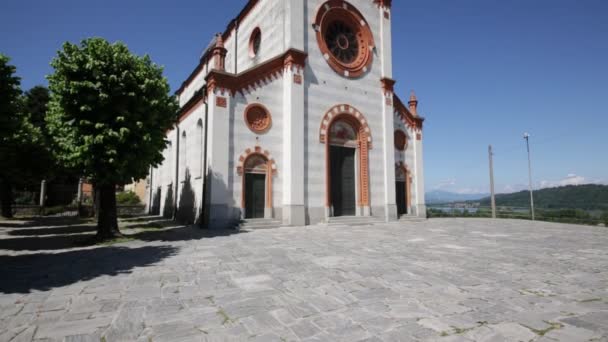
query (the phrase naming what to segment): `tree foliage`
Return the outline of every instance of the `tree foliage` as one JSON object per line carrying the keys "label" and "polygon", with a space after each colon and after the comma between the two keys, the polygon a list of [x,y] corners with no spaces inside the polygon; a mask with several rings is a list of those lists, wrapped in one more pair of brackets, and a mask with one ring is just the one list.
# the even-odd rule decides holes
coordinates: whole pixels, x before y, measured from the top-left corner
{"label": "tree foliage", "polygon": [[15,75],[16,71],[15,66],[9,64],[10,60],[7,56],[0,54],[0,164],[0,200],[2,204],[2,216],[12,216],[10,208],[13,200],[12,193],[15,187],[34,180],[39,181],[40,175],[44,173],[46,160],[42,156],[41,151],[44,147],[41,129],[32,124],[31,116],[25,107],[25,103],[20,86],[20,78]]}
{"label": "tree foliage", "polygon": [[65,43],[51,63],[54,73],[48,77],[51,99],[46,120],[57,149],[57,158],[67,166],[81,171],[100,191],[98,234],[104,237],[117,233],[115,196],[114,189],[116,184],[126,184],[143,178],[147,175],[150,165],[157,166],[163,159],[161,151],[166,147],[165,132],[172,127],[176,119],[177,107],[175,98],[169,95],[169,84],[162,74],[162,68],[153,63],[148,56],[135,56],[122,42],[110,43],[100,37],[83,40],[80,45]]}
{"label": "tree foliage", "polygon": [[125,192],[121,192],[117,193],[116,198],[118,206],[119,205],[136,205],[141,204],[140,198],[139,198],[135,192],[131,191],[123,191]]}
{"label": "tree foliage", "polygon": [[162,162],[162,151],[166,146],[165,133],[175,123],[177,107],[174,98],[169,95],[169,84],[162,74],[162,68],[154,64],[148,56],[141,57],[133,55],[123,43],[112,44],[100,38],[83,40],[80,46],[66,43],[51,64],[56,71],[48,77],[52,94],[49,106],[48,125],[59,148],[58,157],[64,162],[79,169],[96,184],[125,184],[146,177],[150,165],[156,166]]}

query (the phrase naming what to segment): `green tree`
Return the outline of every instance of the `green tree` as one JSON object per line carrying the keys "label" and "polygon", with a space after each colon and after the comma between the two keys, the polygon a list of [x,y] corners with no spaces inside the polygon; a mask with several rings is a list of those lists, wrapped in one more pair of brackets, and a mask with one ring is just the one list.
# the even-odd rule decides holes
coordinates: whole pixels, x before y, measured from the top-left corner
{"label": "green tree", "polygon": [[4,164],[0,168],[0,199],[2,207],[1,211],[1,215],[5,217],[12,217],[11,205],[13,200],[12,191],[12,179],[14,170],[14,149],[17,144],[15,133],[18,131],[21,125],[20,108],[19,100],[21,95],[20,83],[20,79],[14,75],[16,71],[16,67],[8,64],[10,60],[7,56],[0,54],[0,95],[0,135],[0,161]]}
{"label": "green tree", "polygon": [[50,99],[49,91],[46,87],[38,85],[39,86],[35,86],[25,93],[25,110],[30,114],[32,124],[37,127],[41,127],[42,133],[46,135],[46,127],[45,118],[47,110],[47,106]]}
{"label": "green tree", "polygon": [[608,227],[608,211],[605,211],[602,216],[602,221],[603,221],[605,226]]}
{"label": "green tree", "polygon": [[35,180],[40,181],[39,176],[46,167],[45,161],[36,158],[43,147],[41,130],[32,124],[30,115],[25,107],[25,102],[20,87],[20,78],[15,76],[16,68],[9,64],[10,60],[7,56],[0,54],[0,163],[0,187],[1,215],[5,217],[12,217],[11,207],[13,200],[13,191],[16,186]]}
{"label": "green tree", "polygon": [[65,43],[51,63],[54,73],[48,77],[51,99],[46,119],[49,129],[57,147],[57,158],[68,166],[78,170],[93,183],[99,196],[98,209],[97,238],[104,239],[120,236],[116,213],[116,185],[129,183],[146,177],[150,165],[157,166],[163,159],[161,151],[166,147],[165,133],[176,121],[177,106],[175,98],[170,95],[168,81],[162,76],[162,68],[153,63],[148,56],[140,57],[131,53],[125,44],[119,42],[111,44],[100,37],[83,40],[80,45]]}

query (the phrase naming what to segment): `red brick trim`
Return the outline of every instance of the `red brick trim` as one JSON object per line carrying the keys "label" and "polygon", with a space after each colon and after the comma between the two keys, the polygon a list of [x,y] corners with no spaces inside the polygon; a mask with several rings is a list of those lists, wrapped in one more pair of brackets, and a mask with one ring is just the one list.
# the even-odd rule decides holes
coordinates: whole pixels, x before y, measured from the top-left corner
{"label": "red brick trim", "polygon": [[[272,125],[272,117],[270,111],[266,107],[261,104],[257,103],[252,103],[247,106],[243,114],[245,123],[251,131],[257,134],[263,134],[269,131]],[[262,123],[260,127],[254,127],[256,126],[255,118],[251,116],[254,115],[259,114],[264,112],[265,116]]]}
{"label": "red brick trim", "polygon": [[233,95],[238,92],[248,88],[256,88],[269,81],[280,77],[285,69],[302,70],[305,66],[307,54],[299,50],[291,49],[286,52],[276,57],[236,75],[229,73],[216,70],[211,70],[206,77],[208,94],[218,88],[222,91],[228,91]]}
{"label": "red brick trim", "polygon": [[395,113],[404,124],[408,127],[415,130],[420,131],[423,129],[423,123],[425,119],[419,116],[414,116],[395,93],[394,96],[394,107]]}
{"label": "red brick trim", "polygon": [[404,151],[407,149],[408,143],[408,139],[406,133],[399,129],[396,129],[394,133],[394,144],[396,149],[400,151]]}
{"label": "red brick trim", "polygon": [[373,0],[374,3],[378,6],[385,9],[390,9],[392,5],[392,0]]}
{"label": "red brick trim", "polygon": [[257,146],[253,149],[248,149],[243,153],[239,157],[237,169],[237,173],[242,179],[242,187],[241,208],[246,208],[245,198],[246,200],[245,171],[244,166],[246,165],[246,161],[251,157],[255,155],[262,157],[266,162],[266,193],[265,200],[266,198],[265,208],[272,208],[273,200],[272,196],[273,182],[273,178],[277,173],[277,168],[276,163],[269,152],[266,150],[262,151],[261,147]]}
{"label": "red brick trim", "polygon": [[[360,12],[348,2],[340,0],[329,0],[320,6],[313,24],[316,32],[318,46],[322,54],[331,68],[339,74],[346,77],[353,78],[359,77],[369,70],[373,59],[373,47],[375,46],[373,36],[368,23]],[[346,63],[339,60],[335,57],[329,49],[325,40],[325,32],[330,24],[336,20],[340,20],[356,32],[359,43],[359,53],[354,61],[350,63]]]}
{"label": "red brick trim", "polygon": [[347,104],[341,104],[332,107],[323,117],[321,122],[320,129],[319,138],[321,143],[326,143],[328,140],[329,129],[332,123],[336,117],[342,114],[346,114],[356,121],[356,128],[360,127],[367,135],[366,139],[371,149],[372,139],[371,130],[369,127],[368,122],[364,115],[354,107]]}
{"label": "red brick trim", "polygon": [[332,203],[331,193],[330,150],[329,132],[332,124],[338,120],[344,120],[351,124],[358,133],[358,137],[359,169],[359,206],[370,206],[369,189],[369,150],[372,146],[372,138],[367,119],[355,108],[346,104],[341,104],[333,107],[326,113],[322,119],[320,130],[320,142],[325,144],[326,162],[326,207],[331,207]]}

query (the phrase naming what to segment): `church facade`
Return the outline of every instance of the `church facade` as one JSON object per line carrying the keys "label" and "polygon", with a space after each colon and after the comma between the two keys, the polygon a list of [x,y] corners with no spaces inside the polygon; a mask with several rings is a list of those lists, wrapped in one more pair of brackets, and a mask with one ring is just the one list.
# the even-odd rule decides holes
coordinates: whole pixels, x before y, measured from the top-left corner
{"label": "church facade", "polygon": [[418,102],[413,92],[405,102],[394,92],[391,20],[391,0],[250,0],[223,33],[218,34],[201,56],[197,65],[177,92],[181,109],[177,125],[165,134],[169,143],[165,151],[163,164],[151,170],[148,180],[147,202],[150,212],[177,217],[189,222],[201,221],[212,227],[233,226],[242,219],[271,218],[285,225],[299,226],[326,222],[336,216],[372,216],[387,221],[397,220],[402,215],[425,217],[423,161],[423,119],[417,112]]}

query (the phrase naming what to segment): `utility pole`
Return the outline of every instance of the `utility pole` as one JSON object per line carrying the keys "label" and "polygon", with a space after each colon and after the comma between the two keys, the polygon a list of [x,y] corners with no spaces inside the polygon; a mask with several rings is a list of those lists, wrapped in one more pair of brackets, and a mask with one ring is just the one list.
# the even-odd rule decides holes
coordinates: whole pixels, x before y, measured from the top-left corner
{"label": "utility pole", "polygon": [[535,218],[534,204],[533,195],[532,179],[531,162],[530,151],[529,142],[529,138],[530,136],[528,132],[524,133],[524,138],[526,141],[527,150],[528,156],[528,160],[529,182],[530,202],[531,218],[534,222]]}
{"label": "utility pole", "polygon": [[495,219],[496,217],[496,206],[495,197],[494,180],[493,159],[493,154],[492,145],[489,145],[488,151],[489,155],[489,159],[490,179],[490,184],[491,200],[492,214],[492,218]]}

